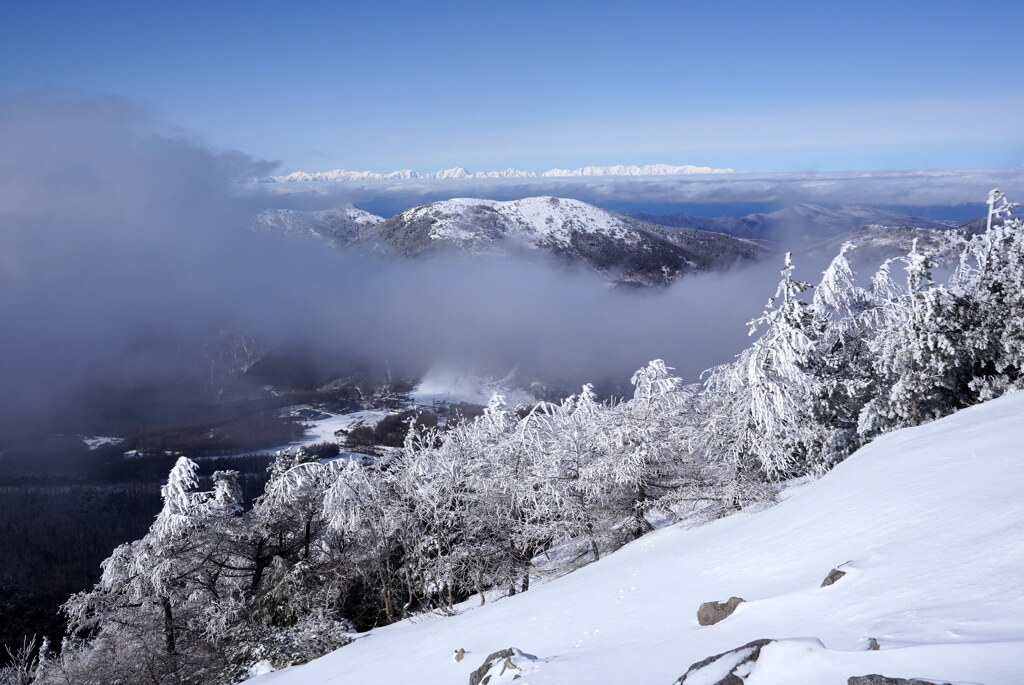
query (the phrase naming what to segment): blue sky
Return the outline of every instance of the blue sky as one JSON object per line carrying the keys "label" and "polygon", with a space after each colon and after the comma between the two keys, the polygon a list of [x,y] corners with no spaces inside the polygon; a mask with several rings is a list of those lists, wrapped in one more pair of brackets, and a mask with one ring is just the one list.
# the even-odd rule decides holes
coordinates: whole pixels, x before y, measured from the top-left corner
{"label": "blue sky", "polygon": [[7,5],[0,28],[0,98],[47,87],[81,96],[110,92],[139,102],[164,121],[219,149],[233,148],[282,163],[282,170],[369,169],[385,171],[405,167],[426,171],[458,165],[483,170],[513,166],[533,170],[590,164],[647,163],[696,164],[759,171],[1000,167],[1024,164],[1024,55],[1015,44],[1024,19],[1024,2],[913,2],[555,2],[157,2],[26,2]]}

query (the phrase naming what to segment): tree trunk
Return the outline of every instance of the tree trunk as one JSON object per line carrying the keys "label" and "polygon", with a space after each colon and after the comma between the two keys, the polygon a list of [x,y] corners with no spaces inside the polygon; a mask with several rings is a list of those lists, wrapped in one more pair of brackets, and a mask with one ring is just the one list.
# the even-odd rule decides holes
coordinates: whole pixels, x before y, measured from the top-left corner
{"label": "tree trunk", "polygon": [[173,622],[173,617],[171,604],[169,598],[161,596],[160,600],[163,611],[164,623],[163,627],[164,633],[166,650],[168,655],[174,655],[176,652],[176,641]]}
{"label": "tree trunk", "polygon": [[600,560],[600,554],[598,545],[594,535],[594,531],[592,523],[587,523],[587,530],[590,541],[591,550],[594,556],[595,561]]}
{"label": "tree trunk", "polygon": [[742,509],[741,493],[742,477],[742,471],[741,467],[738,463],[735,468],[732,499],[731,507],[736,511],[741,511]]}
{"label": "tree trunk", "polygon": [[390,562],[385,559],[380,563],[381,577],[381,585],[382,597],[385,608],[386,617],[389,624],[396,622],[391,589],[392,576],[390,566]]}

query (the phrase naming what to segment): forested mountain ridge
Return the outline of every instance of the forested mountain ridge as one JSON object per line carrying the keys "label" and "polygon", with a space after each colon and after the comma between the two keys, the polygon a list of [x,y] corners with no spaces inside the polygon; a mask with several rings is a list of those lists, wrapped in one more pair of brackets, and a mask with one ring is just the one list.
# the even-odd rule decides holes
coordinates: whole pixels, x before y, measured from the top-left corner
{"label": "forested mountain ridge", "polygon": [[265,210],[256,216],[252,225],[253,229],[262,232],[276,232],[295,237],[305,237],[323,240],[333,249],[341,249],[348,245],[359,233],[380,223],[384,219],[348,203],[330,209],[308,212],[298,210],[278,209]]}

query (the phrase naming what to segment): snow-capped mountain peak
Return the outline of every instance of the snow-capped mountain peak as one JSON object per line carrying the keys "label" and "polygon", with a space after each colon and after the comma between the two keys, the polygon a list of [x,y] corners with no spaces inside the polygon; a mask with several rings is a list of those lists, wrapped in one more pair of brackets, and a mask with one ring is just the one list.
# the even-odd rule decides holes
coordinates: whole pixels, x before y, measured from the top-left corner
{"label": "snow-capped mountain peak", "polygon": [[649,285],[669,282],[684,273],[728,266],[739,260],[753,260],[764,256],[766,250],[753,243],[728,236],[697,231],[671,230],[602,209],[575,199],[541,196],[508,201],[468,198],[454,198],[411,208],[387,220],[353,240],[353,245],[415,257],[445,251],[475,254],[505,255],[510,253],[547,255],[560,261],[587,265],[613,281]]}
{"label": "snow-capped mountain peak", "polygon": [[[755,260],[767,254],[763,247],[742,239],[697,230],[669,229],[605,210],[578,200],[545,196],[506,201],[470,198],[453,198],[411,208],[387,220],[348,204],[317,212],[275,209],[262,212],[254,221],[254,229],[322,239],[336,249],[368,249],[377,253],[413,257],[427,256],[445,251],[476,255],[551,257],[561,262],[586,265],[613,282],[648,285],[669,283],[683,273],[730,266],[738,260]],[[451,169],[453,176],[465,170]]]}
{"label": "snow-capped mountain peak", "polygon": [[[458,198],[437,202],[408,210],[399,215],[405,221],[412,222],[425,218],[432,221],[428,236],[433,241],[467,240],[470,247],[479,247],[496,240],[511,240],[526,248],[555,247],[567,248],[570,244],[572,233],[604,233],[629,242],[636,242],[637,232],[628,228],[628,220],[581,201],[551,197],[531,197],[507,202],[480,199]],[[492,219],[500,219],[501,226],[497,233],[485,230],[490,222],[479,221],[486,214],[493,214]]]}
{"label": "snow-capped mountain peak", "polygon": [[428,180],[446,180],[496,178],[537,178],[630,176],[710,174],[731,173],[733,169],[688,165],[649,164],[645,165],[586,166],[574,169],[556,168],[540,173],[511,168],[499,171],[471,171],[458,167],[427,173],[416,172],[408,169],[391,172],[353,171],[340,169],[318,172],[298,171],[285,175],[262,178],[259,182],[272,183],[288,183],[423,179]]}

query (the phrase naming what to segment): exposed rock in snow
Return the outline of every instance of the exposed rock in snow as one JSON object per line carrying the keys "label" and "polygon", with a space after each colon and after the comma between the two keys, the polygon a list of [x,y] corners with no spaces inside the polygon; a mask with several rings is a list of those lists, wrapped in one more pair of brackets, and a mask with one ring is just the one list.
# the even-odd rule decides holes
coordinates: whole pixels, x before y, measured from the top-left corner
{"label": "exposed rock in snow", "polygon": [[832,569],[822,582],[820,587],[826,587],[832,585],[847,574],[845,572],[838,569]]}
{"label": "exposed rock in snow", "polygon": [[703,603],[699,608],[697,614],[698,623],[702,626],[707,626],[716,624],[732,615],[738,606],[746,600],[734,596],[725,602],[712,601]]}
{"label": "exposed rock in snow", "polygon": [[847,685],[952,685],[949,683],[939,684],[932,681],[928,681],[917,679],[891,678],[876,674],[870,674],[870,675],[850,677],[847,681]]}
{"label": "exposed rock in snow", "polygon": [[691,665],[687,672],[676,681],[675,685],[743,685],[745,676],[749,675],[763,648],[775,641],[770,639],[759,639],[732,650],[713,656]]}
{"label": "exposed rock in snow", "polygon": [[498,685],[498,683],[519,679],[531,662],[537,662],[537,656],[527,654],[516,648],[509,648],[491,653],[480,667],[470,674],[469,685]]}

